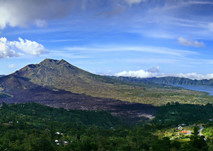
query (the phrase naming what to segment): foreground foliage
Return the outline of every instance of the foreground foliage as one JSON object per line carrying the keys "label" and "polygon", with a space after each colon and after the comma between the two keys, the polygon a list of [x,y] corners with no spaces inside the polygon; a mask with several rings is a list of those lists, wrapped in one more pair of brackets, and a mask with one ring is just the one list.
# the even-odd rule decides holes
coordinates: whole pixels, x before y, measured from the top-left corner
{"label": "foreground foliage", "polygon": [[166,137],[160,138],[155,134],[158,129],[153,125],[142,123],[135,126],[127,126],[119,119],[110,115],[106,112],[84,111],[77,111],[61,109],[56,109],[34,103],[18,104],[12,104],[8,105],[4,103],[0,110],[0,150],[19,151],[97,151],[142,151],[174,151],[178,150],[185,151],[201,151],[199,150],[207,151],[212,149],[211,140],[205,141],[203,136],[199,136],[197,127],[194,128],[193,135],[190,136],[189,141],[185,142],[173,141]]}
{"label": "foreground foliage", "polygon": [[201,105],[184,104],[180,104],[177,102],[173,103],[168,103],[167,105],[159,107],[158,109],[158,113],[153,121],[153,123],[157,125],[158,127],[162,127],[162,126],[166,127],[174,125],[183,124],[183,123],[189,125],[202,123],[206,123],[212,120],[213,118],[213,107],[211,104]]}

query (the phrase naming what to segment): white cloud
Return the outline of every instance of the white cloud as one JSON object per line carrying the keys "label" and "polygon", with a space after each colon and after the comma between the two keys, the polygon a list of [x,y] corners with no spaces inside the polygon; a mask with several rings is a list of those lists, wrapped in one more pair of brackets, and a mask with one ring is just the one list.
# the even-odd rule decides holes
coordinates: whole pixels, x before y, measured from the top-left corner
{"label": "white cloud", "polygon": [[[46,26],[48,21],[51,20],[58,19],[71,15],[71,11],[73,14],[77,12],[79,15],[80,11],[86,12],[88,11],[94,11],[94,9],[96,13],[101,12],[106,8],[110,8],[111,13],[109,14],[113,15],[116,14],[120,14],[124,9],[126,5],[132,6],[134,4],[138,4],[142,2],[145,2],[147,0],[106,0],[102,1],[96,0],[0,0],[0,29],[3,29],[8,26],[14,27],[18,26],[25,27],[33,24],[39,27],[41,27]],[[118,6],[122,6],[122,7],[118,9]]]}
{"label": "white cloud", "polygon": [[2,37],[1,39],[0,37],[0,58],[4,58],[17,57],[22,55],[22,54],[17,52],[11,47],[10,42],[8,42],[6,38]]}
{"label": "white cloud", "polygon": [[179,37],[178,40],[179,43],[185,46],[201,47],[204,47],[206,45],[202,42],[196,41],[195,40],[191,40],[181,37]]}
{"label": "white cloud", "polygon": [[19,41],[8,41],[7,38],[3,37],[1,37],[0,40],[0,58],[6,58],[22,56],[22,55],[27,54],[33,55],[37,56],[42,54],[48,52],[48,50],[44,48],[44,46],[34,41],[26,40],[21,39],[23,38],[19,38]]}
{"label": "white cloud", "polygon": [[153,72],[146,71],[142,69],[141,70],[135,71],[125,71],[118,73],[115,74],[115,76],[125,76],[130,77],[145,78],[154,77],[158,75],[155,73],[151,73]]}
{"label": "white cloud", "polygon": [[119,73],[116,73],[115,76],[122,76],[133,77],[142,78],[146,78],[155,77],[159,75],[159,71],[160,67],[158,66],[154,67],[153,67],[147,70],[139,69],[141,70],[133,71],[123,71]]}
{"label": "white cloud", "polygon": [[26,40],[21,39],[23,38],[19,38],[19,41],[14,41],[10,42],[10,44],[11,46],[16,48],[17,49],[26,53],[26,54],[35,55],[35,56],[40,55],[44,53],[48,52],[48,50],[44,48],[44,46],[43,45],[38,43],[34,41]]}
{"label": "white cloud", "polygon": [[141,2],[145,2],[147,0],[125,0],[129,5],[141,3]]}
{"label": "white cloud", "polygon": [[195,79],[199,80],[204,79],[213,79],[213,73],[209,74],[205,74],[204,76],[204,74],[192,73],[187,73],[183,74],[185,73],[181,73],[174,76],[181,77],[192,79],[194,80]]}
{"label": "white cloud", "polygon": [[12,68],[10,69],[15,68],[15,65],[14,64],[10,64],[9,66],[8,64],[8,68]]}
{"label": "white cloud", "polygon": [[[184,73],[172,74],[160,73],[159,70],[159,66],[157,69],[156,67],[157,70],[153,72],[153,71],[140,69],[141,70],[133,71],[123,71],[119,73],[116,73],[115,76],[122,76],[131,77],[144,78],[161,77],[173,76],[174,77],[180,77],[187,78],[195,80],[196,78],[196,80],[209,79],[213,79],[213,73],[207,74],[190,73]],[[154,66],[153,68],[154,70],[155,68]]]}
{"label": "white cloud", "polygon": [[72,6],[73,1],[59,0],[0,0],[0,28],[2,29],[6,27],[7,26],[16,27],[14,26],[19,26],[23,27],[28,25],[29,24],[34,24],[40,27],[41,27],[47,24],[45,20],[49,20],[63,17],[67,15]]}

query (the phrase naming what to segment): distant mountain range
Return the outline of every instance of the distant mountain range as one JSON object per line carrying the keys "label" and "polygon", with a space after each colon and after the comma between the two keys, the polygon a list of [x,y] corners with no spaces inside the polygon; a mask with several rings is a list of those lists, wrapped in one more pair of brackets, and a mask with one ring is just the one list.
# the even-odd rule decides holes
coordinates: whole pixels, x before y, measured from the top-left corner
{"label": "distant mountain range", "polygon": [[165,77],[155,78],[157,77],[151,78],[142,78],[126,77],[116,77],[116,79],[118,79],[122,81],[131,82],[140,83],[144,83],[148,84],[153,83],[159,84],[174,85],[198,85],[213,86],[213,79],[207,80],[208,79],[200,80],[194,80],[186,78],[176,77]]}

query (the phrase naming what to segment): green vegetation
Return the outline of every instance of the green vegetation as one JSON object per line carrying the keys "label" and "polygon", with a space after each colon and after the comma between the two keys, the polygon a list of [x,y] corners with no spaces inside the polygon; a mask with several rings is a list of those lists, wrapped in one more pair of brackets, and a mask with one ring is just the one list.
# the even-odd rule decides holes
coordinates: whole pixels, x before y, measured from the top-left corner
{"label": "green vegetation", "polygon": [[[0,150],[17,151],[83,151],[81,150],[90,151],[143,151],[201,151],[211,151],[213,147],[211,143],[213,134],[208,132],[211,127],[212,130],[212,125],[209,123],[203,133],[208,133],[209,138],[205,141],[203,136],[199,136],[199,128],[195,126],[190,128],[193,132],[190,136],[174,140],[170,135],[164,136],[159,134],[165,133],[165,125],[162,129],[151,123],[141,123],[137,125],[127,126],[119,119],[103,111],[98,112],[92,111],[77,111],[61,109],[57,109],[33,103],[17,104],[6,104],[4,102],[0,110]],[[168,105],[163,108],[168,111],[172,110],[176,107],[181,106],[178,104],[173,105]],[[210,108],[210,104],[206,106],[200,106],[200,108]],[[167,129],[172,132],[172,127],[168,126]],[[187,104],[185,107],[191,109]],[[159,112],[161,115],[167,113]],[[185,113],[181,116],[185,116],[188,113]],[[158,120],[162,116],[157,116]],[[210,114],[206,116],[210,116]]]}
{"label": "green vegetation", "polygon": [[68,126],[74,124],[89,126],[93,126],[93,125],[102,127],[109,128],[116,125],[121,125],[122,123],[121,119],[118,118],[113,116],[107,112],[103,111],[88,111],[72,110],[68,110],[61,108],[53,108],[34,103],[16,104],[10,104],[8,105],[4,103],[0,111],[0,117],[1,115],[0,123],[2,123],[11,121],[15,124],[15,121],[21,121],[19,122],[25,121],[28,125],[36,127],[44,126],[42,127],[47,128],[50,123],[57,123],[62,126],[63,125]]}
{"label": "green vegetation", "polygon": [[180,104],[177,102],[175,103],[168,103],[167,105],[159,107],[158,110],[158,114],[157,114],[155,119],[152,122],[157,125],[160,126],[162,125],[167,127],[169,126],[181,124],[183,123],[189,125],[209,122],[209,120],[213,118],[213,107],[211,104],[201,105],[182,104]]}
{"label": "green vegetation", "polygon": [[153,127],[157,129],[154,134],[158,136],[161,139],[168,137],[171,141],[176,142],[174,141],[181,143],[184,149],[182,150],[193,150],[189,146],[193,146],[197,149],[193,149],[196,150],[207,150],[212,151],[213,149],[213,114],[212,112],[213,108],[212,104],[202,105],[179,104],[178,102],[169,104],[158,108],[158,113],[155,118],[151,121]]}

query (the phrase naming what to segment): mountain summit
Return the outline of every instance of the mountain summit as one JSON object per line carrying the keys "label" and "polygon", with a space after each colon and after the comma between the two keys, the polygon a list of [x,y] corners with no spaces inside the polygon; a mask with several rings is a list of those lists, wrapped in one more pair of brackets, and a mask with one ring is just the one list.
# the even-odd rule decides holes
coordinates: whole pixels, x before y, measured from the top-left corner
{"label": "mountain summit", "polygon": [[69,91],[75,93],[85,94],[97,97],[102,97],[111,96],[110,94],[116,93],[112,89],[113,84],[108,83],[114,81],[110,78],[104,77],[90,73],[72,65],[63,59],[61,60],[46,59],[44,60],[38,64],[30,64],[16,72],[13,74],[19,77],[23,77],[29,79],[29,81],[35,84],[46,87],[56,89],[64,90]]}

